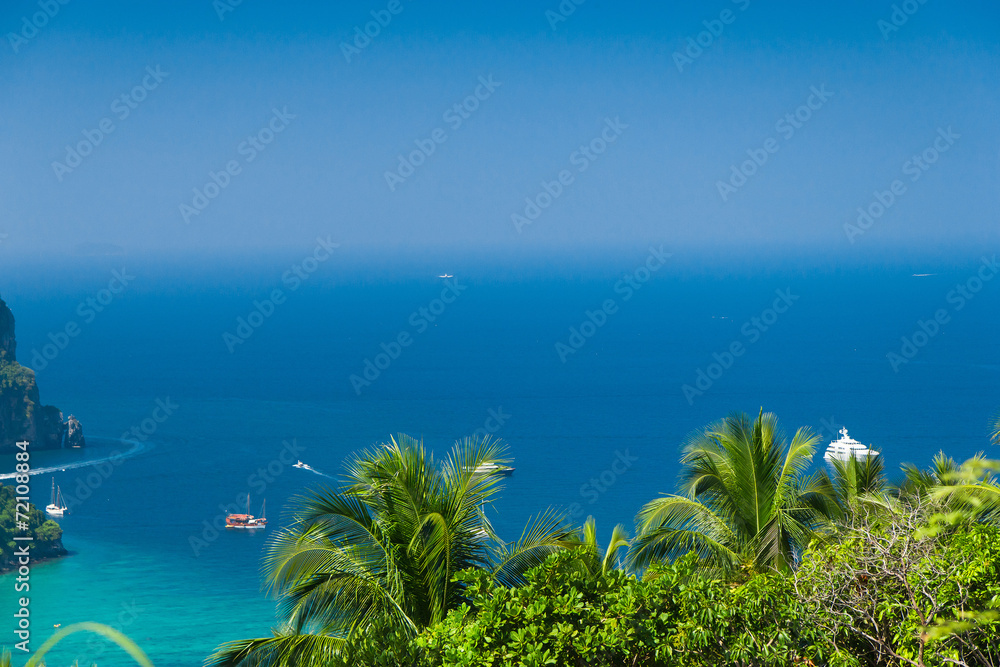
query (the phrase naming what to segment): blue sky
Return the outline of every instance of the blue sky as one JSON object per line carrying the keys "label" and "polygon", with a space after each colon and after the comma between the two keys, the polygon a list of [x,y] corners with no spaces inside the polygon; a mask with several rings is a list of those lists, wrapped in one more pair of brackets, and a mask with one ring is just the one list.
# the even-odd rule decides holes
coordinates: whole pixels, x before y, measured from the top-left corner
{"label": "blue sky", "polygon": [[[991,3],[907,3],[766,3],[755,0],[627,5],[587,0],[554,22],[559,2],[453,3],[411,0],[366,2],[284,4],[245,0],[219,17],[220,0],[143,3],[69,1],[33,33],[23,22],[42,11],[38,2],[15,0],[0,9],[0,137],[6,158],[0,164],[0,262],[111,252],[141,255],[246,257],[304,247],[328,233],[355,256],[418,256],[424,253],[600,256],[603,252],[663,243],[675,251],[733,253],[765,258],[788,253],[843,257],[980,253],[996,245],[1000,176],[999,7]],[[346,57],[343,48],[374,13],[387,23]],[[858,235],[845,228],[864,210],[878,212],[880,197],[885,211]],[[76,166],[66,150],[101,138]],[[398,161],[418,150],[412,172]],[[934,164],[911,162],[926,151]]]}

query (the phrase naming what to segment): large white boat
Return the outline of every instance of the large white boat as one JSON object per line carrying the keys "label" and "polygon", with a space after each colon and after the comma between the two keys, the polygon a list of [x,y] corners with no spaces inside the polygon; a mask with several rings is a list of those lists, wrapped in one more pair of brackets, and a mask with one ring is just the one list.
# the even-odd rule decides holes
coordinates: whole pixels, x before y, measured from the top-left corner
{"label": "large white boat", "polygon": [[61,495],[61,489],[57,487],[53,477],[52,482],[52,487],[51,500],[50,504],[46,506],[45,511],[49,515],[57,517],[62,517],[68,509]]}
{"label": "large white boat", "polygon": [[852,457],[859,459],[870,456],[878,456],[879,452],[850,437],[846,428],[841,428],[840,433],[840,438],[831,442],[828,446],[823,458],[827,460],[835,459],[844,461],[848,460]]}

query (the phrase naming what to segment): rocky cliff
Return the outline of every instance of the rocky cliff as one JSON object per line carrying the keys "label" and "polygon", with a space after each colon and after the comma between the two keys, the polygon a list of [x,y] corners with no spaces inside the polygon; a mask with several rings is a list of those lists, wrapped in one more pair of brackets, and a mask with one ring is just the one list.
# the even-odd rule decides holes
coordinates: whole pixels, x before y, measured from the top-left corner
{"label": "rocky cliff", "polygon": [[34,449],[69,447],[81,447],[85,445],[82,426],[72,415],[65,422],[60,410],[52,406],[41,405],[34,372],[17,363],[14,316],[4,301],[0,298],[0,451],[12,449],[18,440],[29,440]]}

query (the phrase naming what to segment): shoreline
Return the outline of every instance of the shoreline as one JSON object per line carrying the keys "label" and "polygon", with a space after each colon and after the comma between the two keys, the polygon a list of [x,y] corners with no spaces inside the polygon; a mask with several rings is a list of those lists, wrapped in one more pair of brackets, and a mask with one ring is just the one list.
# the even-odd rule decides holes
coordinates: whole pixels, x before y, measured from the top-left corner
{"label": "shoreline", "polygon": [[[60,546],[62,553],[35,558],[33,556],[30,562],[31,568],[39,564],[51,562],[77,554],[76,552],[70,551],[64,547]],[[16,563],[7,568],[0,564],[0,576],[15,572],[17,568],[17,564]]]}

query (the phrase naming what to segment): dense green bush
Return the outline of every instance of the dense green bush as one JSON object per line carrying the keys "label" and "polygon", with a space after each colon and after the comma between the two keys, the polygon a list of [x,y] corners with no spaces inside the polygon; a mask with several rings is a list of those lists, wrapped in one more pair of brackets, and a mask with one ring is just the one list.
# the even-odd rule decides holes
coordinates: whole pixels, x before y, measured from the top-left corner
{"label": "dense green bush", "polygon": [[415,641],[425,652],[426,663],[435,667],[539,667],[544,665],[659,666],[744,665],[855,664],[848,655],[839,655],[796,600],[791,578],[782,574],[756,575],[739,585],[703,576],[698,558],[693,553],[668,564],[655,566],[641,579],[621,571],[591,575],[574,566],[575,553],[557,553],[528,575],[527,585],[514,589],[498,587],[479,571],[462,574],[474,602],[453,612],[442,622],[424,631]]}
{"label": "dense green bush", "polygon": [[894,501],[862,504],[835,537],[814,543],[804,554],[798,571],[755,574],[751,567],[729,579],[716,578],[693,553],[650,569],[642,579],[621,571],[591,573],[578,566],[579,554],[572,551],[555,554],[527,576],[527,585],[513,589],[496,587],[483,573],[461,573],[473,603],[453,611],[444,621],[425,630],[414,642],[424,652],[421,663],[435,667],[539,667],[543,665],[660,666],[741,665],[946,666],[994,666],[1000,664],[1000,527],[967,516],[957,524],[934,528],[947,506],[926,500],[914,504]]}

